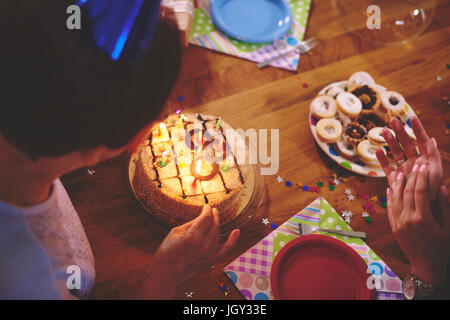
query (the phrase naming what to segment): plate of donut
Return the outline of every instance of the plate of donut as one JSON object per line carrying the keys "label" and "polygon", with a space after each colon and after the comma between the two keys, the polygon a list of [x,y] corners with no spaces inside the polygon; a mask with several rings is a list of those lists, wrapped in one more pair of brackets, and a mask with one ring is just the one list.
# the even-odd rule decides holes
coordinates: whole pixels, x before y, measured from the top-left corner
{"label": "plate of donut", "polygon": [[323,88],[310,104],[309,121],[312,134],[319,147],[333,160],[341,166],[355,173],[367,176],[378,177],[386,177],[377,160],[375,150],[380,147],[389,157],[393,161],[389,148],[381,133],[384,128],[389,129],[395,135],[389,125],[390,118],[396,117],[402,121],[406,131],[415,142],[416,140],[410,122],[410,118],[415,116],[415,112],[400,93],[391,91],[375,82],[371,75],[364,71],[360,71],[355,73],[347,80],[332,83]]}

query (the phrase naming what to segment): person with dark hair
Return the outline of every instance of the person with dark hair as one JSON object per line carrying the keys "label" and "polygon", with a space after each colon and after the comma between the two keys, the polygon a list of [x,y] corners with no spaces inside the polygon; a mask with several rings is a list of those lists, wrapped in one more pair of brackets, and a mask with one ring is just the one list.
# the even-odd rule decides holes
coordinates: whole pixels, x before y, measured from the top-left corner
{"label": "person with dark hair", "polygon": [[[47,2],[16,0],[2,0],[0,4],[0,32],[2,43],[0,54],[0,68],[3,79],[1,88],[0,129],[0,299],[65,299],[86,297],[93,285],[95,276],[94,257],[80,220],[59,178],[63,174],[109,159],[135,147],[163,107],[178,74],[180,59],[178,31],[164,20],[154,23],[149,50],[140,52],[139,59],[111,59],[107,52],[98,49],[99,39],[89,34],[91,24],[79,31],[66,28],[67,8],[74,1],[62,0]],[[159,248],[147,273],[133,293],[132,298],[172,299],[176,286],[187,277],[195,275],[224,254],[236,243],[240,232],[236,229],[223,245],[219,240],[219,216],[217,210],[206,206],[198,218],[173,230]],[[81,271],[81,284],[66,272],[75,272]],[[96,18],[105,21],[106,11],[98,11]],[[131,30],[129,39],[142,35],[135,30]],[[141,8],[154,8],[151,3],[144,1]],[[127,42],[123,52],[131,52]]]}

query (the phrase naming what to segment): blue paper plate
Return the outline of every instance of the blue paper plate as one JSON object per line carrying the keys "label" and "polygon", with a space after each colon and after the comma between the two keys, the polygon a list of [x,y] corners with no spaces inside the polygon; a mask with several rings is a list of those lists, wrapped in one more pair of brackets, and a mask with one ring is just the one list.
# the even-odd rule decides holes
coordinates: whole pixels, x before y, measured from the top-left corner
{"label": "blue paper plate", "polygon": [[268,43],[273,41],[287,33],[291,26],[293,18],[291,9],[286,0],[212,0],[210,5],[212,18],[217,28],[229,36],[244,42],[257,43]]}

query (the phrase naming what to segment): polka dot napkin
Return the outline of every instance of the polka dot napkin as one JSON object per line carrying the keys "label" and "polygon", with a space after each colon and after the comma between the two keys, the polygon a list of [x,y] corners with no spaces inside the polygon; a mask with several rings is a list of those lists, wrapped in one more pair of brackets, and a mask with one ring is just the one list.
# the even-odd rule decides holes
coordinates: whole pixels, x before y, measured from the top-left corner
{"label": "polka dot napkin", "polygon": [[[245,43],[227,36],[216,28],[211,19],[208,0],[202,0],[200,8],[196,9],[194,15],[194,24],[191,34],[190,43],[194,45],[228,54],[259,63],[293,49],[299,42],[303,41],[310,8],[311,0],[289,0],[293,15],[293,23],[289,32],[272,43],[260,44]],[[269,65],[293,71],[297,70],[300,54],[297,52],[293,52]]]}
{"label": "polka dot napkin", "polygon": [[[298,223],[307,224],[313,226],[320,226],[324,228],[342,230],[352,230],[349,226],[323,197],[318,197],[316,200],[272,232],[223,269],[226,274],[246,299],[251,300],[262,300],[273,299],[270,283],[270,274],[273,260],[281,248],[290,241],[298,237]],[[363,240],[339,235],[326,234],[344,242],[354,249],[363,259],[367,264],[369,271],[376,280],[377,300],[403,300],[402,281],[396,275]]]}

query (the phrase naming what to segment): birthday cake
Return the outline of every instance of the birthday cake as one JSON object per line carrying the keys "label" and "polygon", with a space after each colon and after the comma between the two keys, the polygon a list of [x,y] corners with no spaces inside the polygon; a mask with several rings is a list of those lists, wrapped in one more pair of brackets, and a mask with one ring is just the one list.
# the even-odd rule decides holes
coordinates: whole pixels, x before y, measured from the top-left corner
{"label": "birthday cake", "polygon": [[[370,74],[361,71],[355,73],[346,81],[329,85],[311,102],[310,111],[314,121],[315,134],[321,142],[328,144],[333,151],[334,156],[339,155],[358,164],[376,168],[380,166],[375,153],[376,149],[381,148],[388,156],[392,156],[388,146],[382,134],[383,128],[387,129],[395,136],[394,132],[389,126],[389,121],[394,117],[398,118],[404,125],[406,131],[415,142],[416,140],[413,131],[407,123],[413,112],[402,95],[376,84]],[[350,162],[342,162],[346,167],[350,167]]]}
{"label": "birthday cake", "polygon": [[132,180],[133,189],[139,199],[150,212],[163,222],[172,225],[178,225],[188,222],[199,215],[204,205],[208,204],[219,209],[221,224],[228,222],[235,216],[239,198],[247,188],[248,169],[236,161],[236,153],[245,149],[237,138],[238,134],[223,120],[214,116],[199,114],[181,114],[170,116],[162,122],[154,126],[146,139],[142,142],[133,158],[135,168]]}

